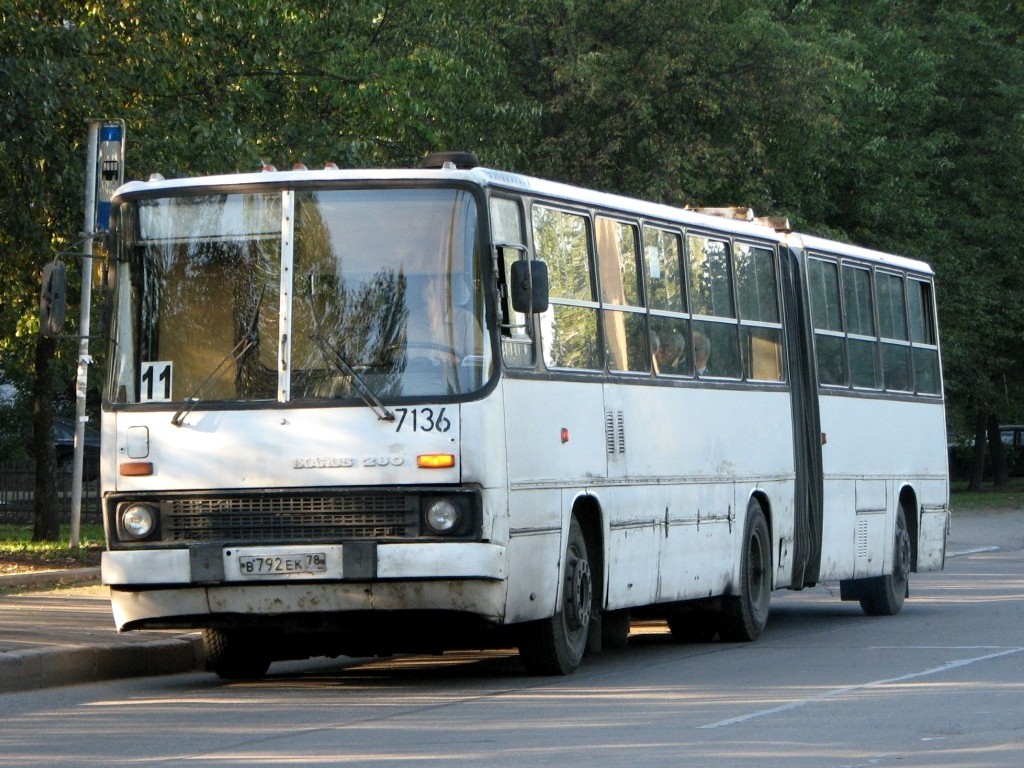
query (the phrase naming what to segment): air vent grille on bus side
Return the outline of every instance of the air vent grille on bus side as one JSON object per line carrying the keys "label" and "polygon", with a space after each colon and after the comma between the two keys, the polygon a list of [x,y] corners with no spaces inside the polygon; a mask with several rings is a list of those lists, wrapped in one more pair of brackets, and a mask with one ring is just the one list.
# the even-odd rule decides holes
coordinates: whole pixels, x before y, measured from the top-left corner
{"label": "air vent grille on bus side", "polygon": [[607,451],[608,455],[625,454],[625,440],[624,415],[622,410],[607,409],[605,415],[605,426]]}

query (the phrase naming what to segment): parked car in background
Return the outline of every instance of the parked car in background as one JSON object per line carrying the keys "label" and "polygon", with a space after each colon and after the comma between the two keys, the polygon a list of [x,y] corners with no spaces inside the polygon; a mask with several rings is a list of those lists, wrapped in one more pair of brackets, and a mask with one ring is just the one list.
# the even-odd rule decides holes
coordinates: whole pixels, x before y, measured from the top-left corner
{"label": "parked car in background", "polygon": [[[1010,476],[1024,476],[1024,425],[1005,425],[1000,427],[1000,438],[1003,445],[1007,471]],[[948,444],[950,475],[953,480],[965,480],[970,476],[974,452],[974,438],[960,435],[951,435]],[[986,448],[984,474],[990,477],[992,469],[991,451]]]}
{"label": "parked car in background", "polygon": [[[23,461],[32,459],[31,428],[29,424],[20,425],[8,423],[0,426],[0,461]],[[70,472],[73,466],[75,425],[74,420],[56,417],[53,423],[53,440],[58,468],[63,472]],[[83,475],[86,480],[92,480],[99,476],[100,436],[98,431],[87,426],[84,435],[84,468]]]}
{"label": "parked car in background", "polygon": [[[69,419],[55,418],[53,427],[54,439],[58,465],[62,470],[71,471],[73,466],[75,425],[74,421]],[[98,431],[86,427],[84,438],[83,469],[83,478],[88,481],[96,479],[99,473],[100,437]]]}
{"label": "parked car in background", "polygon": [[1006,462],[1008,473],[1012,476],[1024,475],[1024,425],[1005,425],[1000,428],[1000,435],[1004,448]]}

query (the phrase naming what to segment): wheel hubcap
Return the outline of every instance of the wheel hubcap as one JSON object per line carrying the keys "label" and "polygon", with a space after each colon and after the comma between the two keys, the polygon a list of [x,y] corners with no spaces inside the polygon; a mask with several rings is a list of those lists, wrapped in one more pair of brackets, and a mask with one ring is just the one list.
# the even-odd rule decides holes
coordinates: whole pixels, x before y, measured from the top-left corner
{"label": "wheel hubcap", "polygon": [[591,572],[589,564],[586,560],[577,559],[573,564],[571,569],[568,594],[566,602],[566,614],[569,625],[573,630],[588,626],[590,620],[592,599],[592,589]]}
{"label": "wheel hubcap", "polygon": [[899,528],[897,531],[895,553],[894,574],[901,580],[907,579],[910,571],[911,555],[911,543],[909,534],[905,528]]}
{"label": "wheel hubcap", "polygon": [[768,593],[766,585],[766,578],[767,570],[765,566],[765,558],[761,537],[754,535],[751,540],[749,558],[750,568],[748,586],[752,606],[760,613]]}

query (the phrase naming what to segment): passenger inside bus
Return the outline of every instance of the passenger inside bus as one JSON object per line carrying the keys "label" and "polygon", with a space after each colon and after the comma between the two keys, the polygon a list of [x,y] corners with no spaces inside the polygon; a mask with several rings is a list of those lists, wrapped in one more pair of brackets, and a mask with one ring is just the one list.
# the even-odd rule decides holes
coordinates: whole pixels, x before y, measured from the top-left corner
{"label": "passenger inside bus", "polygon": [[709,339],[702,331],[694,331],[693,338],[694,352],[696,372],[697,376],[704,376],[709,375],[708,370],[708,362],[711,351],[711,344]]}
{"label": "passenger inside bus", "polygon": [[688,373],[688,361],[686,357],[686,342],[682,334],[674,330],[663,338],[655,335],[653,340],[655,346],[654,359],[657,372],[663,374],[679,374]]}

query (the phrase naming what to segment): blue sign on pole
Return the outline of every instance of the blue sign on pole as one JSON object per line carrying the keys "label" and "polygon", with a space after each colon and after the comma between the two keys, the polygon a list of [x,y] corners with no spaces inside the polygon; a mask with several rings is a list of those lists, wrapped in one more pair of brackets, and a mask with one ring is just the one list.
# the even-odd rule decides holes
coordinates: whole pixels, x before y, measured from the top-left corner
{"label": "blue sign on pole", "polygon": [[123,151],[124,129],[122,122],[111,122],[100,125],[97,162],[96,217],[94,230],[105,230],[109,228],[111,201],[114,191],[123,183]]}

